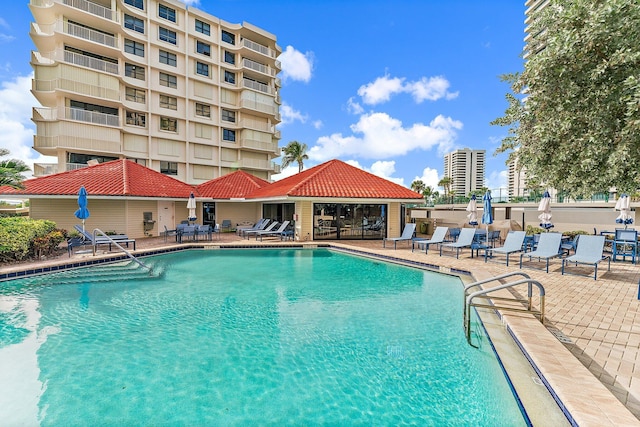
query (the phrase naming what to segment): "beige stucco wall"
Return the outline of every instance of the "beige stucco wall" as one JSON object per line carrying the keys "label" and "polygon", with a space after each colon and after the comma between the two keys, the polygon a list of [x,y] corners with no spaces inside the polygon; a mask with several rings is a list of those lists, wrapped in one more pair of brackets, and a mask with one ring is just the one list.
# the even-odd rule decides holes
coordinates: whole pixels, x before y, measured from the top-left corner
{"label": "beige stucco wall", "polygon": [[310,201],[297,201],[295,204],[295,213],[297,216],[298,220],[295,225],[296,240],[308,241],[312,239],[313,233],[313,203]]}
{"label": "beige stucco wall", "polygon": [[[127,213],[124,200],[90,200],[88,206],[90,212],[90,216],[85,222],[85,229],[90,230],[98,228],[104,231],[115,231],[118,233],[128,234],[128,227],[126,217]],[[74,231],[74,225],[83,223],[73,215],[78,208],[77,199],[38,199],[32,198],[30,201],[30,217],[36,219],[47,219],[56,222],[57,227],[70,231]]]}
{"label": "beige stucco wall", "polygon": [[401,217],[400,213],[401,209],[401,204],[397,202],[393,202],[388,204],[388,208],[389,212],[386,213],[387,227],[387,237],[398,237],[402,234],[401,223]]}
{"label": "beige stucco wall", "polygon": [[[256,223],[255,222],[262,217],[262,203],[252,202],[216,202],[216,223],[221,224],[223,220],[227,219],[231,221],[233,227],[244,222]],[[199,207],[201,210],[201,206],[199,203]]]}

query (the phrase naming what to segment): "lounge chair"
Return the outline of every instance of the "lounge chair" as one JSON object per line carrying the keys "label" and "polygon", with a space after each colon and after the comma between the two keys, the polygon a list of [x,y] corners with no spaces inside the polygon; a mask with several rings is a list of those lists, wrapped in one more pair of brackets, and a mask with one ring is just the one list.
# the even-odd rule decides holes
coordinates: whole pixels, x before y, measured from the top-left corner
{"label": "lounge chair", "polygon": [[256,231],[264,230],[270,222],[270,219],[260,219],[253,227],[245,229],[239,229],[238,232],[239,235],[244,238],[248,233],[252,233]]}
{"label": "lounge chair", "polygon": [[264,218],[260,218],[253,226],[247,227],[237,227],[236,230],[236,234],[240,236],[241,236],[243,231],[253,231],[261,229],[260,227],[265,220]]}
{"label": "lounge chair", "polygon": [[444,243],[444,240],[448,231],[448,227],[441,226],[436,228],[430,239],[421,238],[413,239],[412,242],[412,253],[416,244],[419,249],[424,245],[425,249],[425,253],[428,253],[428,249],[429,245],[434,244],[440,244]]}
{"label": "lounge chair", "polygon": [[502,247],[494,248],[485,248],[485,262],[487,262],[488,257],[492,257],[496,254],[502,254],[506,255],[506,265],[509,266],[509,258],[510,254],[520,252],[523,250],[523,246],[526,235],[526,231],[513,231],[509,232]]}
{"label": "lounge chair", "polygon": [[581,235],[577,245],[575,254],[562,260],[562,275],[565,271],[565,265],[570,263],[594,265],[594,280],[597,280],[598,263],[606,258],[609,262],[609,266],[608,270],[610,270],[610,266],[611,260],[609,256],[604,256],[603,253],[605,240],[605,236]]}
{"label": "lounge chair", "polygon": [[271,231],[279,224],[277,221],[273,221],[272,223],[267,226],[264,230],[246,231],[243,234],[243,236],[246,236],[248,240],[250,236],[262,231]]}
{"label": "lounge chair", "polygon": [[290,222],[291,221],[283,221],[285,222],[281,223],[277,230],[272,230],[266,231],[268,230],[258,231],[256,233],[256,241],[260,236],[260,242],[264,236],[278,236],[282,237],[283,234],[288,226]]}
{"label": "lounge chair", "polygon": [[124,243],[128,249],[129,243],[133,243],[133,249],[136,250],[136,243],[135,239],[129,239],[127,235],[109,235],[108,237],[100,236],[96,236],[94,240],[93,234],[89,232],[84,229],[79,225],[74,225],[74,229],[80,233],[85,242],[97,247],[99,245],[109,245],[109,250],[111,250],[112,245],[114,241],[120,244]]}
{"label": "lounge chair", "polygon": [[406,224],[400,237],[388,238],[383,239],[383,247],[386,247],[386,241],[394,241],[394,251],[398,241],[408,241],[412,240],[415,231],[416,225],[415,223]]}
{"label": "lounge chair", "polygon": [[561,249],[562,233],[541,233],[536,250],[531,252],[521,253],[520,258],[520,268],[522,268],[523,262],[523,257],[527,256],[531,262],[533,258],[538,258],[538,262],[545,258],[546,262],[546,271],[548,274],[550,259],[557,257],[559,257],[562,253]]}
{"label": "lounge chair", "polygon": [[456,250],[456,258],[459,258],[459,254],[460,250],[467,247],[470,248],[473,243],[476,231],[475,228],[462,228],[459,233],[458,238],[455,242],[444,243],[440,245],[440,256],[442,256],[443,248],[450,248]]}

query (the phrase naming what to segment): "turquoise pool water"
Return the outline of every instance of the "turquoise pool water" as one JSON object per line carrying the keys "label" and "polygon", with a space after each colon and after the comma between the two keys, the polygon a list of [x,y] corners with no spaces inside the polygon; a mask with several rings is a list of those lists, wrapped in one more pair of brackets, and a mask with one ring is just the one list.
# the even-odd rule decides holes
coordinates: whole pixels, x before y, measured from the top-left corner
{"label": "turquoise pool water", "polygon": [[256,250],[196,250],[144,258],[164,273],[160,279],[140,279],[134,268],[102,266],[0,284],[0,420],[21,421],[26,425],[201,425],[230,426],[269,425],[378,425],[464,425],[519,426],[527,424],[487,340],[478,350],[467,345],[462,327],[462,286],[458,278],[326,250]]}

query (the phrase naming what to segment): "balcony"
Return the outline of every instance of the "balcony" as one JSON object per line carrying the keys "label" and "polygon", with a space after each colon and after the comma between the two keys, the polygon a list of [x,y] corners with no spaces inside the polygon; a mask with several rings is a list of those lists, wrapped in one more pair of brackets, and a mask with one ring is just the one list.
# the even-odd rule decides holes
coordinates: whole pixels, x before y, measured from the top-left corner
{"label": "balcony", "polygon": [[33,110],[33,121],[56,121],[64,119],[94,124],[118,127],[120,126],[119,116],[75,108],[65,107],[52,108],[34,107]]}
{"label": "balcony", "polygon": [[[52,149],[65,148],[79,150],[86,150],[98,152],[119,154],[123,151],[119,140],[109,140],[105,138],[98,139],[65,135],[55,135],[47,136],[35,136],[34,141],[34,148],[53,153]],[[113,136],[120,136],[119,135],[111,135]]]}
{"label": "balcony", "polygon": [[53,174],[58,172],[58,163],[34,163],[33,177],[37,177],[44,176]]}
{"label": "balcony", "polygon": [[68,21],[64,32],[72,36],[77,37],[96,43],[106,46],[116,48],[118,47],[117,39],[114,35],[106,34],[106,33],[89,28],[83,27],[69,22]]}
{"label": "balcony", "polygon": [[276,58],[276,52],[268,47],[248,39],[244,38],[241,45],[253,51],[272,58]]}
{"label": "balcony", "polygon": [[240,167],[245,169],[264,170],[273,170],[272,162],[268,160],[248,159],[241,159],[239,162]]}
{"label": "balcony", "polygon": [[248,58],[243,58],[243,65],[244,67],[258,72],[269,76],[274,77],[276,73],[275,70],[265,65],[252,60]]}
{"label": "balcony", "polygon": [[265,142],[253,139],[247,138],[240,138],[240,145],[242,148],[259,151],[265,151],[273,153],[278,149],[277,145],[272,142]]}
{"label": "balcony", "polygon": [[281,165],[277,163],[273,162],[272,163],[273,169],[273,173],[276,174],[282,173],[281,172]]}
{"label": "balcony", "polygon": [[271,88],[267,85],[263,83],[253,80],[245,78],[243,78],[243,87],[248,88],[269,94],[273,94]]}
{"label": "balcony", "polygon": [[277,115],[277,109],[274,105],[270,104],[259,103],[254,100],[242,99],[241,102],[241,107],[244,108],[264,113],[271,115]]}
{"label": "balcony", "polygon": [[32,61],[36,63],[50,65],[56,62],[62,62],[85,67],[104,72],[110,73],[115,75],[119,75],[119,67],[117,63],[103,60],[78,53],[60,49],[49,52],[32,52]]}
{"label": "balcony", "polygon": [[119,91],[68,79],[59,78],[52,80],[32,80],[32,90],[35,92],[53,92],[57,90],[61,90],[73,93],[80,94],[102,99],[106,99],[116,101],[120,101],[120,95]]}

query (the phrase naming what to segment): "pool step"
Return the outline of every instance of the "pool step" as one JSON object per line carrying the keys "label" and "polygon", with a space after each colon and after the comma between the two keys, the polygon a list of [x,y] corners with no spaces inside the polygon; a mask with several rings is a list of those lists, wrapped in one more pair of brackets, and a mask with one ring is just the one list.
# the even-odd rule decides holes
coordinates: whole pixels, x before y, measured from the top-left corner
{"label": "pool step", "polygon": [[128,261],[121,263],[97,266],[63,271],[46,276],[38,276],[28,279],[29,282],[43,284],[43,278],[45,278],[45,283],[66,284],[75,284],[105,282],[142,281],[157,278],[164,275],[165,267],[151,263],[146,263],[152,268],[151,272],[133,261]]}

